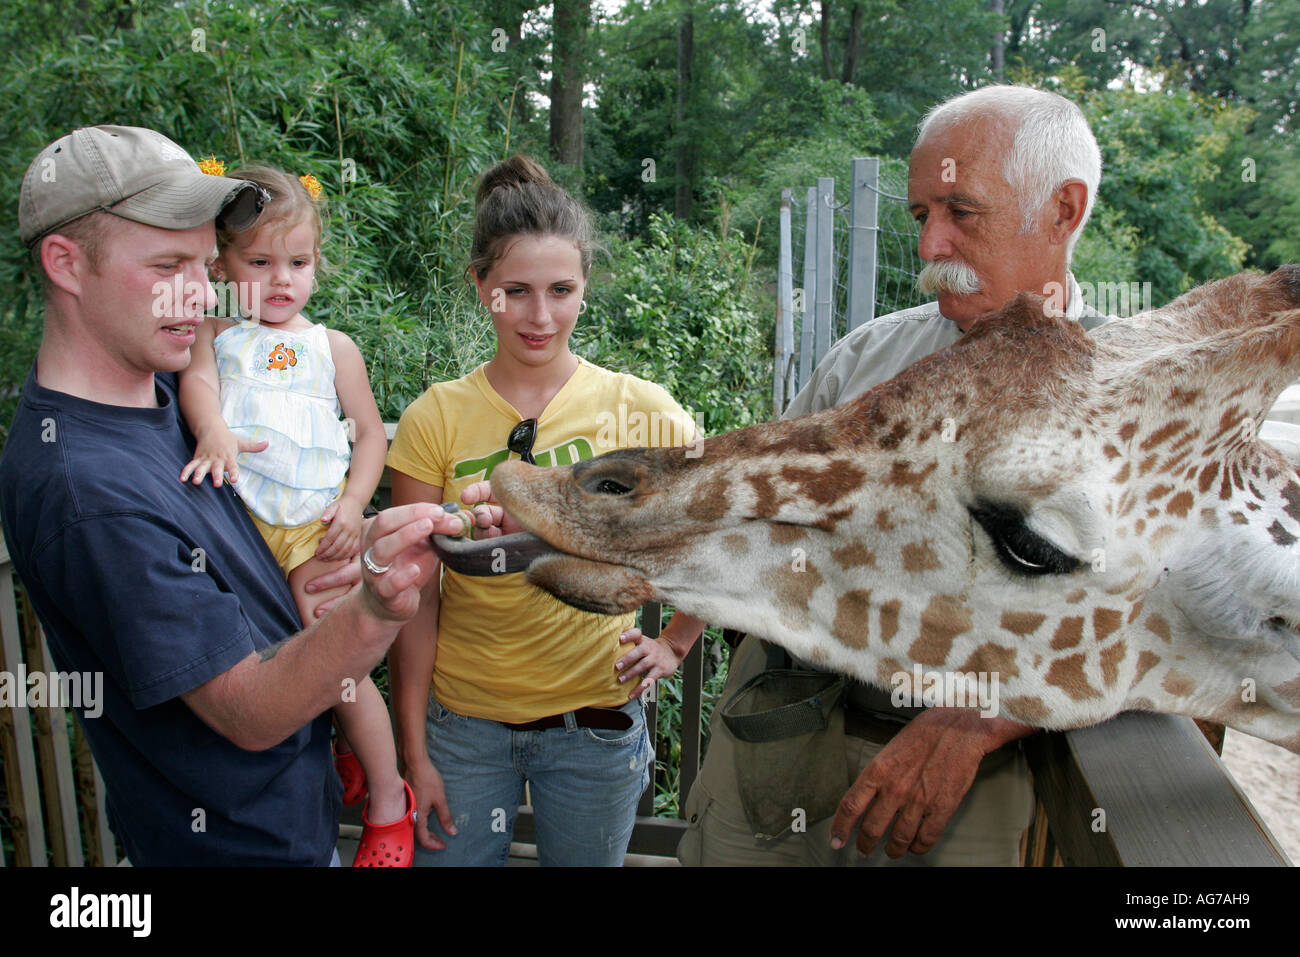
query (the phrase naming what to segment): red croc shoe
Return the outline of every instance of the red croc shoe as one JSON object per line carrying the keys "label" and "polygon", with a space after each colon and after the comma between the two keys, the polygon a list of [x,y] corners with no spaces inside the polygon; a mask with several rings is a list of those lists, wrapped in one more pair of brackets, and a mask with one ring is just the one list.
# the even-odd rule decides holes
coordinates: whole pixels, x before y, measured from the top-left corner
{"label": "red croc shoe", "polygon": [[344,787],[343,802],[345,806],[353,806],[364,800],[367,794],[367,783],[363,767],[353,751],[340,753],[334,744],[334,765]]}
{"label": "red croc shoe", "polygon": [[413,865],[414,853],[414,843],[415,805],[413,793],[407,783],[403,782],[407,799],[407,810],[403,816],[392,823],[381,825],[373,825],[368,818],[369,801],[363,811],[363,831],[352,865],[354,867],[409,867]]}

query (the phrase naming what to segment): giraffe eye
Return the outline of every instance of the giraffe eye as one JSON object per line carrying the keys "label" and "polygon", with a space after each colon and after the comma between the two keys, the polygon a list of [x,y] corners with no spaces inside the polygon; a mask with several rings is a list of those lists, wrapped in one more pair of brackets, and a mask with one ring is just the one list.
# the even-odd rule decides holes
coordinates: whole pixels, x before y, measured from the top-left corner
{"label": "giraffe eye", "polygon": [[596,484],[594,491],[600,494],[613,495],[625,495],[632,491],[630,487],[623,484],[612,479],[603,479]]}
{"label": "giraffe eye", "polygon": [[971,515],[989,535],[999,560],[1012,573],[1025,576],[1039,576],[1070,573],[1080,568],[1080,561],[1064,552],[1027,526],[1024,514],[1016,507],[986,502],[981,502],[967,508]]}

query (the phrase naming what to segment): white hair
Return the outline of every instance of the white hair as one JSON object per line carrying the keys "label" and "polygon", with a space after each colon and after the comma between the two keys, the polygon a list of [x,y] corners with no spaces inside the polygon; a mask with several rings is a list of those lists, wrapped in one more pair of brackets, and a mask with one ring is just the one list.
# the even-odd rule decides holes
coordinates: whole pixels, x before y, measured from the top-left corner
{"label": "white hair", "polygon": [[1022,233],[1032,232],[1039,214],[1054,192],[1069,179],[1079,179],[1087,186],[1087,200],[1082,220],[1066,242],[1067,261],[1094,208],[1101,175],[1101,154],[1095,138],[1079,106],[1058,94],[1025,86],[993,85],[956,96],[932,108],[920,121],[917,144],[929,135],[976,116],[1001,115],[1017,122],[1015,136],[1003,159],[1003,174],[1017,199],[1022,213]]}

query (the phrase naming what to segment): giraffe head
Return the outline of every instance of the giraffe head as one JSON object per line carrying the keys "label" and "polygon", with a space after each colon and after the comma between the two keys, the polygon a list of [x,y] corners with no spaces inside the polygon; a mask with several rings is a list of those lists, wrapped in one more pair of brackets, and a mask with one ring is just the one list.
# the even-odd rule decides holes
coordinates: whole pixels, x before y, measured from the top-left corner
{"label": "giraffe head", "polygon": [[1281,389],[1300,373],[1300,266],[1265,276],[1244,274],[1191,291],[1163,309],[1105,325],[1091,333],[1044,313],[1041,299],[1023,295],[956,343],[845,405],[791,421],[773,422],[708,439],[693,449],[624,450],[558,470],[503,463],[492,475],[497,500],[545,545],[527,570],[530,580],[578,607],[614,614],[656,597],[699,617],[776,641],[804,660],[890,688],[914,670],[997,674],[1002,716],[1054,729],[1086,725],[1131,708],[1207,717],[1300,751],[1300,480],[1282,456],[1256,439],[1257,426]]}

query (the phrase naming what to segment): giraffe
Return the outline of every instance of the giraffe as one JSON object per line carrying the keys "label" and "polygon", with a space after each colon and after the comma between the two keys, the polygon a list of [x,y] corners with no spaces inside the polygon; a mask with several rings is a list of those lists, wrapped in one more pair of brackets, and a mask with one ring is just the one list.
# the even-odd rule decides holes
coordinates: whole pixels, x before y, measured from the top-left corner
{"label": "giraffe", "polygon": [[843,406],[704,439],[697,448],[619,450],[560,470],[504,462],[492,474],[493,495],[530,534],[441,550],[451,568],[473,564],[459,549],[506,548],[531,581],[578,608],[617,614],[656,598],[703,619],[764,636],[806,661],[889,689],[920,669],[997,676],[1002,716],[1045,728],[1085,727],[1125,710],[1153,710],[1207,718],[1300,752],[1300,473],[1255,435],[1276,394],[1300,373],[1300,265],[1265,276],[1245,273],[1192,290],[1165,307],[1086,332],[1057,316],[1042,298],[1024,294],[951,345]]}

